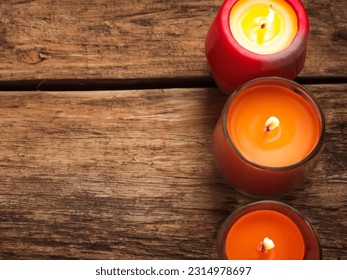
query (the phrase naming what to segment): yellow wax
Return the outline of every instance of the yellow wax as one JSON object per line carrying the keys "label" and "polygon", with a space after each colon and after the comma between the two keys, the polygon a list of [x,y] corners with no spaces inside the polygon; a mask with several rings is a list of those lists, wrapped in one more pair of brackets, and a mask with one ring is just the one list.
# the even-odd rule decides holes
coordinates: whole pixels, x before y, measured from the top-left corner
{"label": "yellow wax", "polygon": [[281,51],[290,45],[294,38],[298,30],[296,13],[291,6],[284,0],[239,0],[232,8],[230,13],[229,22],[230,29],[235,39],[241,46],[250,51],[259,54],[272,54]]}

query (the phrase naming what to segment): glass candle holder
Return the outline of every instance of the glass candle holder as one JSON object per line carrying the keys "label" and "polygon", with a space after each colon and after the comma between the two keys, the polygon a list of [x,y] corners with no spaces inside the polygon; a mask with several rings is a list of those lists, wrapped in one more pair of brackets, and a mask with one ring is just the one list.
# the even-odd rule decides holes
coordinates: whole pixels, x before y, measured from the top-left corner
{"label": "glass candle holder", "polygon": [[325,131],[325,121],[323,112],[317,101],[309,91],[293,81],[277,77],[267,77],[253,80],[242,86],[231,95],[226,103],[214,129],[213,142],[215,161],[221,173],[233,187],[242,193],[255,197],[270,197],[286,193],[303,184],[310,175],[316,165],[323,146]]}
{"label": "glass candle holder", "polygon": [[315,231],[300,213],[289,205],[275,201],[265,200],[246,205],[234,211],[225,221],[221,228],[218,237],[217,244],[218,258],[223,259],[246,260],[273,260],[277,259],[288,260],[317,260],[322,259],[322,252],[320,244]]}

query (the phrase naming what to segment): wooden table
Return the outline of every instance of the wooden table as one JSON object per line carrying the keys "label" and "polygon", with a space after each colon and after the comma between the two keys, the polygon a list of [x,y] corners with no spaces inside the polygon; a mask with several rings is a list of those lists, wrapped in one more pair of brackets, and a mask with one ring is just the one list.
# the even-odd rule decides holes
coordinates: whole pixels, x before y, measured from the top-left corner
{"label": "wooden table", "polygon": [[[0,259],[216,259],[216,235],[222,223],[232,210],[255,200],[239,194],[223,180],[214,163],[211,140],[214,125],[227,98],[216,87],[209,75],[204,54],[204,37],[223,0],[176,1],[156,0],[101,0],[95,1],[9,0],[0,2]],[[346,234],[347,230],[346,143],[347,60],[346,56],[347,18],[345,0],[305,0],[305,4],[310,19],[311,27],[306,64],[297,81],[307,86],[319,100],[325,112],[327,122],[325,147],[318,165],[308,182],[298,190],[277,198],[302,212],[316,230],[321,241],[324,259],[347,259]]]}

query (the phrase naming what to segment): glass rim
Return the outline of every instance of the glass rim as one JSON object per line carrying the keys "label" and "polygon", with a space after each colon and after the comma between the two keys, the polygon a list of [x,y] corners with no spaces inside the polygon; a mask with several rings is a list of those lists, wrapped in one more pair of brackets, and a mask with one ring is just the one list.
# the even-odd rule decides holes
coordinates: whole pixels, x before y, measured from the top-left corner
{"label": "glass rim", "polygon": [[[224,106],[222,113],[222,125],[223,133],[225,137],[230,148],[235,152],[238,157],[248,164],[255,167],[263,170],[274,171],[285,171],[297,168],[298,167],[309,161],[317,155],[323,146],[325,135],[325,118],[324,113],[318,101],[308,89],[294,81],[280,77],[270,76],[268,77],[262,77],[251,80],[247,82],[234,91],[230,96]],[[313,149],[301,160],[293,164],[284,166],[277,167],[273,167],[259,164],[251,161],[246,158],[237,148],[234,144],[229,134],[227,125],[228,123],[227,119],[230,106],[237,95],[241,93],[245,88],[251,85],[267,80],[270,81],[284,82],[293,86],[300,89],[300,92],[293,91],[294,93],[300,95],[302,98],[302,93],[306,94],[313,102],[306,100],[310,106],[314,105],[319,113],[321,125],[319,140]],[[291,89],[288,86],[287,89]]]}

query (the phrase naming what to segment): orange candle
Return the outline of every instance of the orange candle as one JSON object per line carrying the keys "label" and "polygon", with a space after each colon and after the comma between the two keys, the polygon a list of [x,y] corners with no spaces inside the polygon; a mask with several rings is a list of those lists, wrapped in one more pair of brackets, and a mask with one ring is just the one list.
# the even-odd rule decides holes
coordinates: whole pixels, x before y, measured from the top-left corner
{"label": "orange candle", "polygon": [[314,97],[304,88],[294,82],[279,78],[269,77],[254,80],[244,85],[231,96],[224,108],[215,128],[214,135],[214,147],[216,162],[221,172],[231,183],[235,188],[244,193],[255,196],[270,196],[284,193],[302,184],[308,177],[316,164],[323,145],[324,131],[324,117],[323,113]]}
{"label": "orange candle", "polygon": [[245,206],[232,213],[227,219],[221,229],[218,240],[218,251],[219,257],[223,259],[244,260],[291,260],[314,259],[321,259],[321,249],[316,234],[306,220],[293,208],[283,203],[272,201],[259,201]]}

